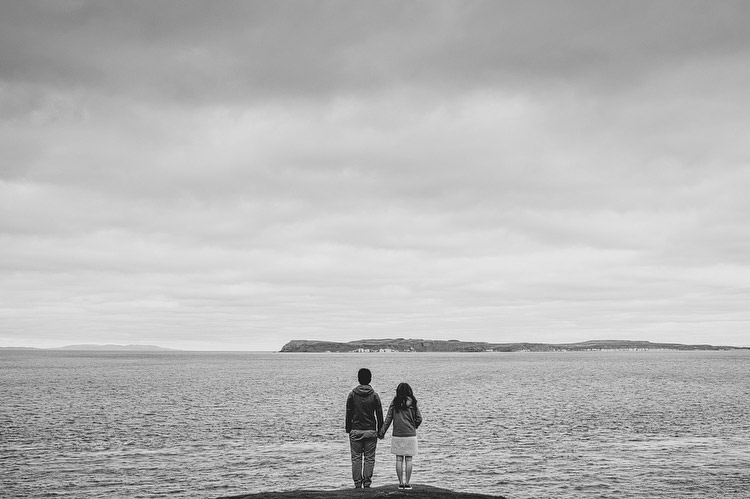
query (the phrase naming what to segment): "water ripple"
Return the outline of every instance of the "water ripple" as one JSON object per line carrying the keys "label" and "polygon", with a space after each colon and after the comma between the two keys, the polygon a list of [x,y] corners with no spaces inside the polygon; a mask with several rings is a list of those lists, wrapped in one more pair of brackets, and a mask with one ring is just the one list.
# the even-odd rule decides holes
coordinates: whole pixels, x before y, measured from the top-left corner
{"label": "water ripple", "polygon": [[[2,352],[0,424],[0,487],[5,497],[120,498],[205,497],[302,488],[332,489],[350,486],[347,439],[343,429],[343,403],[362,364],[374,371],[374,385],[387,405],[398,382],[408,381],[415,389],[426,421],[420,432],[420,454],[415,460],[414,482],[474,492],[503,494],[514,499],[661,498],[743,498],[750,487],[750,418],[750,355],[744,352],[650,352],[559,354],[451,354],[305,355],[180,353],[156,354],[55,352]],[[378,445],[375,484],[394,483],[393,461],[387,438]]]}

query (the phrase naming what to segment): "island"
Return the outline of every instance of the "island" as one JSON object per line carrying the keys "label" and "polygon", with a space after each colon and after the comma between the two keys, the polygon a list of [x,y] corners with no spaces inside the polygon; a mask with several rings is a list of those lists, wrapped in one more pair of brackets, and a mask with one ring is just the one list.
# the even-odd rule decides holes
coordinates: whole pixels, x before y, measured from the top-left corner
{"label": "island", "polygon": [[671,343],[654,343],[647,341],[625,340],[592,340],[580,342],[555,344],[547,343],[497,343],[449,340],[397,339],[366,339],[347,342],[339,342],[308,340],[292,340],[282,347],[281,353],[361,353],[384,352],[562,352],[585,351],[626,351],[671,350],[691,351],[702,350],[746,350],[750,349],[746,347],[718,346],[704,344],[694,345]]}
{"label": "island", "polygon": [[54,350],[90,351],[114,351],[137,352],[164,352],[177,351],[179,350],[152,345],[140,345],[134,344],[126,345],[104,344],[106,345],[92,344],[77,344],[54,348]]}
{"label": "island", "polygon": [[505,496],[462,492],[458,492],[426,485],[414,485],[414,489],[406,491],[399,489],[396,484],[365,489],[345,489],[324,491],[320,490],[304,490],[269,492],[222,497],[218,499],[349,499],[353,497],[371,499],[401,498],[416,499],[505,499]]}

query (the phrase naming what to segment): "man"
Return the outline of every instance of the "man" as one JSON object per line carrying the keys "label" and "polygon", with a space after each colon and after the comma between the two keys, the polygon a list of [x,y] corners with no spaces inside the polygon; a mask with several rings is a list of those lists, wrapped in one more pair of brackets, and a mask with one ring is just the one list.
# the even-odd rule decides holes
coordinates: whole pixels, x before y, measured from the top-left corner
{"label": "man", "polygon": [[370,488],[375,462],[375,455],[379,431],[383,425],[383,414],[381,401],[378,395],[370,385],[372,375],[369,369],[363,368],[358,371],[359,385],[351,391],[347,399],[345,429],[349,435],[352,464],[352,476],[356,488]]}

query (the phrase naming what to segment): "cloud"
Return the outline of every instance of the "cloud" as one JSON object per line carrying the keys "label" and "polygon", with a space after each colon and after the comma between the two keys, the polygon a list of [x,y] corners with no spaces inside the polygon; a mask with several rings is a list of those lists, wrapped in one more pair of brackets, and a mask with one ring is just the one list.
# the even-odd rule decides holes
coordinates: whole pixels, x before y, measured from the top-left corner
{"label": "cloud", "polygon": [[0,18],[0,144],[5,154],[0,170],[0,270],[3,276],[0,343],[43,345],[91,342],[154,343],[187,348],[276,348],[291,338],[349,339],[377,336],[563,341],[606,337],[744,344],[748,233],[746,226],[749,152],[742,131],[748,129],[747,8],[744,3],[606,4],[409,2],[280,4],[269,2],[177,3],[27,2],[3,6]]}
{"label": "cloud", "polygon": [[693,60],[713,61],[718,57],[744,54],[750,41],[744,22],[750,13],[745,2],[662,2],[646,5],[628,3],[569,2],[563,9],[556,2],[379,2],[362,5],[349,2],[318,2],[296,5],[274,2],[127,2],[25,2],[4,7],[0,59],[7,82],[93,89],[148,100],[215,103],[244,102],[290,97],[325,98],[410,86],[450,93],[500,87],[522,89],[569,85],[607,93],[616,85],[628,86],[665,67],[675,67]]}

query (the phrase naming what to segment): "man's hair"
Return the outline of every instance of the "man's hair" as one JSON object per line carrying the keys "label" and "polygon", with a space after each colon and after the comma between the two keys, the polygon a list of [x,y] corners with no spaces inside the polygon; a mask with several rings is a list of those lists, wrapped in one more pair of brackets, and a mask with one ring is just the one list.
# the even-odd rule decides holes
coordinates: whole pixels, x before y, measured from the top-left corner
{"label": "man's hair", "polygon": [[372,377],[371,371],[369,369],[365,368],[361,368],[358,372],[358,377],[359,383],[363,385],[366,385],[370,384]]}

